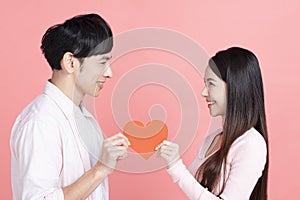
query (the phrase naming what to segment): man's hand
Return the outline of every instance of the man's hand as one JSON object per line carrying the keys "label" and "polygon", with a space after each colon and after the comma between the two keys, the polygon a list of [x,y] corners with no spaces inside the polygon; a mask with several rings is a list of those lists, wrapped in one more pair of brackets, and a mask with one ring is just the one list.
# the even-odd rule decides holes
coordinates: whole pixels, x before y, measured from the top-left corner
{"label": "man's hand", "polygon": [[127,155],[127,149],[130,144],[129,140],[122,134],[120,133],[117,134],[112,136],[104,140],[102,148],[102,153],[101,153],[99,162],[106,166],[106,167],[109,171],[111,173],[115,167],[117,162],[117,160],[125,158]]}

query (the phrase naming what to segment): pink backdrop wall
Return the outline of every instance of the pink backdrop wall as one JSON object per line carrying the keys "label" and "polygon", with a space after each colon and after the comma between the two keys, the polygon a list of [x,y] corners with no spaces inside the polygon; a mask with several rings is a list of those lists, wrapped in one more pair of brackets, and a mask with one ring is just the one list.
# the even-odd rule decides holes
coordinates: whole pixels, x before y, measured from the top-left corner
{"label": "pink backdrop wall", "polygon": [[[192,38],[204,47],[210,55],[221,49],[236,45],[249,48],[259,57],[262,69],[265,87],[267,116],[270,142],[270,150],[269,199],[275,200],[284,199],[295,199],[300,188],[300,176],[298,172],[300,168],[299,155],[299,148],[300,130],[296,119],[300,109],[298,101],[300,83],[299,78],[299,59],[300,33],[299,23],[300,17],[300,2],[296,0],[237,1],[239,0],[215,1],[192,0],[188,1],[154,0],[150,1],[140,0],[110,0],[63,1],[59,0],[43,1],[34,0],[22,1],[11,0],[2,3],[0,10],[0,29],[1,33],[0,42],[1,46],[0,51],[1,64],[0,83],[1,94],[0,113],[0,199],[11,199],[9,136],[12,125],[18,113],[38,94],[43,90],[45,81],[50,77],[51,72],[39,49],[41,37],[47,28],[51,25],[62,22],[67,18],[79,14],[90,12],[96,12],[100,14],[110,23],[115,34],[135,28],[154,27],[168,28],[182,33]],[[154,172],[142,174],[129,174],[116,171],[110,176],[110,192],[112,200],[121,199],[186,199],[184,195],[176,185],[172,183],[165,170],[160,170]],[[111,110],[107,101],[114,80],[110,80],[100,96],[99,108],[101,113],[98,119],[105,132],[113,133],[119,131],[112,122]],[[189,164],[198,149],[208,126],[204,123],[200,125],[198,134],[193,143],[183,156],[185,162]],[[118,65],[125,66],[121,71],[146,62],[155,61],[155,56],[148,58],[141,53],[134,56],[129,55]],[[199,99],[202,81],[190,71],[186,75],[199,91]],[[170,61],[170,57],[166,56],[157,61],[167,63],[175,68],[184,63]],[[135,106],[139,107],[142,99],[137,98]],[[204,102],[200,100],[199,103],[203,108]],[[120,76],[116,70],[116,79]]]}

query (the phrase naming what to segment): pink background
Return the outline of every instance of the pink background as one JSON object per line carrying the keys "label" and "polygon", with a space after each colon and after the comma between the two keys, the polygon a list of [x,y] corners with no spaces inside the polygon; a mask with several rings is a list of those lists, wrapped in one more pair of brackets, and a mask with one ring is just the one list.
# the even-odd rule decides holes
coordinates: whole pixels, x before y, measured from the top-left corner
{"label": "pink background", "polygon": [[[167,0],[163,1],[155,0],[150,1],[140,0],[107,0],[63,1],[59,0],[43,1],[32,0],[22,1],[11,0],[2,3],[0,10],[0,28],[1,32],[0,43],[1,72],[0,77],[1,100],[0,107],[0,158],[1,162],[0,173],[0,199],[11,199],[9,136],[13,122],[20,111],[37,95],[42,91],[46,80],[50,77],[51,71],[41,53],[39,48],[41,38],[46,29],[51,25],[62,22],[66,19],[75,15],[90,12],[96,12],[100,14],[111,24],[114,35],[134,28],[153,27],[167,28],[178,31],[192,38],[204,47],[210,55],[221,49],[236,45],[247,47],[256,53],[260,60],[265,85],[266,105],[270,144],[269,200],[296,199],[300,188],[299,161],[299,128],[296,119],[300,109],[298,99],[300,83],[299,78],[299,50],[300,42],[299,38],[300,2],[296,0],[272,0],[261,1],[257,0],[247,1],[232,0],[222,1],[207,1],[193,0],[181,1]],[[115,171],[110,178],[110,194],[112,200],[121,199],[182,199],[186,198],[177,185],[173,184],[165,169],[145,174],[131,174]],[[98,119],[104,131],[109,134],[118,131],[111,119],[111,109],[107,100],[113,83],[121,76],[115,67],[115,80],[109,81],[100,97],[97,113],[101,113]],[[207,130],[207,122],[200,125],[198,134],[190,148],[183,156],[185,163],[189,164],[198,149]],[[153,60],[155,56],[144,57],[138,53],[134,56],[129,55],[120,63],[114,63],[124,67],[119,69],[124,72],[134,66]],[[204,102],[200,97],[200,92],[202,81],[191,72],[186,75],[198,91],[200,108],[205,107]],[[174,62],[167,56],[153,61],[166,63],[178,69],[182,61]],[[138,108],[143,99],[137,96],[135,104]],[[137,114],[138,118],[143,114]]]}

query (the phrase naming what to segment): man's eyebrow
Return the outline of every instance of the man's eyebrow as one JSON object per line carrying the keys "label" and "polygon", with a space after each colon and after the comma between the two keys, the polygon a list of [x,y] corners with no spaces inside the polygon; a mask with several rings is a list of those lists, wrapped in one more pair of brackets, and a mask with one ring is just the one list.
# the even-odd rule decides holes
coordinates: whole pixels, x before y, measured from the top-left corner
{"label": "man's eyebrow", "polygon": [[111,56],[105,56],[100,59],[101,60],[109,60],[113,57]]}

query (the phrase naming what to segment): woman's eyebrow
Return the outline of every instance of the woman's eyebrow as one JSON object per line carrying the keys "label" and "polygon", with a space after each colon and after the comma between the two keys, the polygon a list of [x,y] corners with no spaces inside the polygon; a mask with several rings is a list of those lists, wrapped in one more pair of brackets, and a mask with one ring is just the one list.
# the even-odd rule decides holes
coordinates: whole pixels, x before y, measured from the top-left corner
{"label": "woman's eyebrow", "polygon": [[212,78],[208,78],[205,80],[204,78],[204,81],[211,81],[216,82],[216,80]]}

